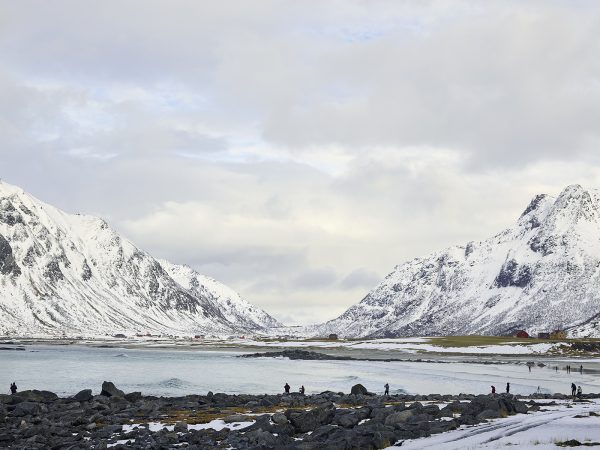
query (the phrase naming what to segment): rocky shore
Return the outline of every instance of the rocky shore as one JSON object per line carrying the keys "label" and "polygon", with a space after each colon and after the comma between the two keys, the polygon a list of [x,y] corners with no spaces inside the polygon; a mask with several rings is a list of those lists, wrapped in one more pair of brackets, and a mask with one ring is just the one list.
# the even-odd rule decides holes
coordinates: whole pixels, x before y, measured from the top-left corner
{"label": "rocky shore", "polygon": [[[541,405],[531,398],[518,398],[512,395],[405,395],[379,396],[370,394],[360,385],[353,386],[351,394],[325,392],[315,395],[288,394],[278,395],[231,395],[219,393],[170,398],[143,396],[138,392],[125,394],[109,382],[104,382],[100,395],[92,395],[92,390],[85,390],[69,398],[61,398],[49,391],[25,391],[12,395],[0,395],[0,448],[23,449],[189,448],[195,449],[270,449],[308,450],[315,449],[381,449],[403,441],[452,430],[464,425],[474,425],[491,419],[538,411]],[[556,394],[536,397],[564,399],[564,395]],[[590,393],[585,398],[598,397]]]}

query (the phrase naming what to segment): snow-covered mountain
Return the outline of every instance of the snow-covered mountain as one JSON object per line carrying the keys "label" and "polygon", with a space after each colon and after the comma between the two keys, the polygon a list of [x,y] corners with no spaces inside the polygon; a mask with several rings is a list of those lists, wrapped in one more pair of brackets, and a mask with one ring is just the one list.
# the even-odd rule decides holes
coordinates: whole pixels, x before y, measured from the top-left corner
{"label": "snow-covered mountain", "polygon": [[0,334],[35,335],[79,334],[92,335],[120,333],[219,334],[258,332],[280,324],[265,312],[249,303],[228,287],[187,267],[157,260],[116,233],[101,219],[89,216],[68,214],[40,201],[16,187],[0,181]]}
{"label": "snow-covered mountain", "polygon": [[556,198],[546,195],[536,196],[513,226],[486,240],[452,247],[424,258],[418,258],[398,266],[359,303],[351,307],[338,318],[309,330],[310,334],[325,335],[330,332],[349,337],[374,337],[481,334],[500,335],[523,329],[531,333],[567,328],[572,335],[600,337],[600,192],[574,185],[568,187]]}

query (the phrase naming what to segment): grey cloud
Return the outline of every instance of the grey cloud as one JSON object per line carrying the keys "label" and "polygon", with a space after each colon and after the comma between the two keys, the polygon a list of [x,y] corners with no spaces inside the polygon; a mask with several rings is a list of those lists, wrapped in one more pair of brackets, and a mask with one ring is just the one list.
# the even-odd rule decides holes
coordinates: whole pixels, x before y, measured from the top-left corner
{"label": "grey cloud", "polygon": [[334,284],[337,279],[337,274],[332,268],[316,268],[305,271],[297,275],[292,281],[292,287],[299,288],[306,290],[326,288]]}
{"label": "grey cloud", "polygon": [[449,2],[298,2],[276,1],[226,3],[131,1],[123,3],[64,1],[45,3],[25,0],[0,3],[0,177],[67,211],[100,215],[141,247],[158,256],[189,265],[232,286],[251,301],[295,323],[331,319],[353,303],[396,264],[446,246],[486,237],[514,220],[535,193],[556,193],[569,183],[600,186],[598,118],[600,114],[600,10],[595,3],[557,1]]}

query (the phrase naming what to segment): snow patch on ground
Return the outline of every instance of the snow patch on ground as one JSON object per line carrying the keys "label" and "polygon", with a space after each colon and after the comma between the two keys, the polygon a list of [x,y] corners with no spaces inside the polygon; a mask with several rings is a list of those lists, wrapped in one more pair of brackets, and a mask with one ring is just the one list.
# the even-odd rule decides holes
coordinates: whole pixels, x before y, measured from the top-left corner
{"label": "snow patch on ground", "polygon": [[[600,417],[590,416],[590,412],[600,414],[600,404],[597,400],[590,403],[582,403],[562,402],[553,406],[544,406],[542,411],[525,415],[519,414],[508,418],[491,420],[487,423],[471,426],[425,438],[404,441],[401,446],[393,446],[388,449],[416,450],[429,449],[457,450],[462,449],[477,449],[518,448],[522,450],[533,449],[537,450],[556,449],[556,443],[574,439],[583,443],[588,442],[600,442]],[[578,418],[574,416],[584,416]]]}
{"label": "snow patch on ground", "polygon": [[[243,429],[253,424],[253,421],[245,422],[240,422],[226,423],[220,418],[204,424],[192,424],[188,425],[188,430],[197,430],[212,429],[216,431],[219,431],[225,428],[234,429],[238,430]],[[157,432],[165,428],[169,431],[174,431],[174,425],[169,425],[159,422],[151,422],[147,424],[150,432]],[[126,424],[122,426],[124,432],[128,432],[145,425],[143,424]]]}

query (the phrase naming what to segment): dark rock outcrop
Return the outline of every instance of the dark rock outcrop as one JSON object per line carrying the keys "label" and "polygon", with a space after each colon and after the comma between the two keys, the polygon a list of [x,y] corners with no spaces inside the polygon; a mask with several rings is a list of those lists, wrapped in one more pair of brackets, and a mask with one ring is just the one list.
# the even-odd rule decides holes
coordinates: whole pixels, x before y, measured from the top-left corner
{"label": "dark rock outcrop", "polygon": [[361,384],[357,384],[351,387],[351,394],[354,395],[367,395],[368,393],[367,389]]}
{"label": "dark rock outcrop", "polygon": [[101,395],[108,397],[125,397],[125,393],[122,391],[116,388],[116,386],[111,382],[104,381],[102,385],[102,388]]}
{"label": "dark rock outcrop", "polygon": [[4,237],[5,236],[0,235],[0,274],[5,275],[10,275],[17,276],[21,274],[21,270],[18,266],[16,262],[14,257],[12,248],[9,243]]}
{"label": "dark rock outcrop", "polygon": [[[368,396],[326,392],[314,395],[229,395],[222,393],[167,398],[137,395],[127,397],[111,383],[104,382],[103,391],[112,395],[91,396],[91,390],[85,390],[70,398],[58,398],[55,394],[44,391],[25,391],[17,395],[0,395],[0,448],[25,448],[30,449],[63,448],[101,449],[106,447],[143,449],[184,447],[205,450],[228,448],[247,450],[285,449],[290,450],[325,449],[382,449],[406,440],[449,431],[463,425],[474,425],[489,419],[528,411],[528,405],[511,395],[485,396],[464,395],[456,396],[422,395]],[[205,429],[197,430],[189,426],[204,416],[205,423],[218,418],[229,424],[222,430]],[[158,431],[149,431],[149,422],[158,422],[170,426]],[[240,422],[253,422],[251,426],[240,428]],[[449,402],[441,411],[436,402]],[[529,406],[533,410],[537,404],[531,400]],[[126,447],[118,443],[128,441]],[[284,412],[273,412],[273,407]],[[347,405],[343,409],[334,405]],[[129,425],[125,431],[123,425]]]}

